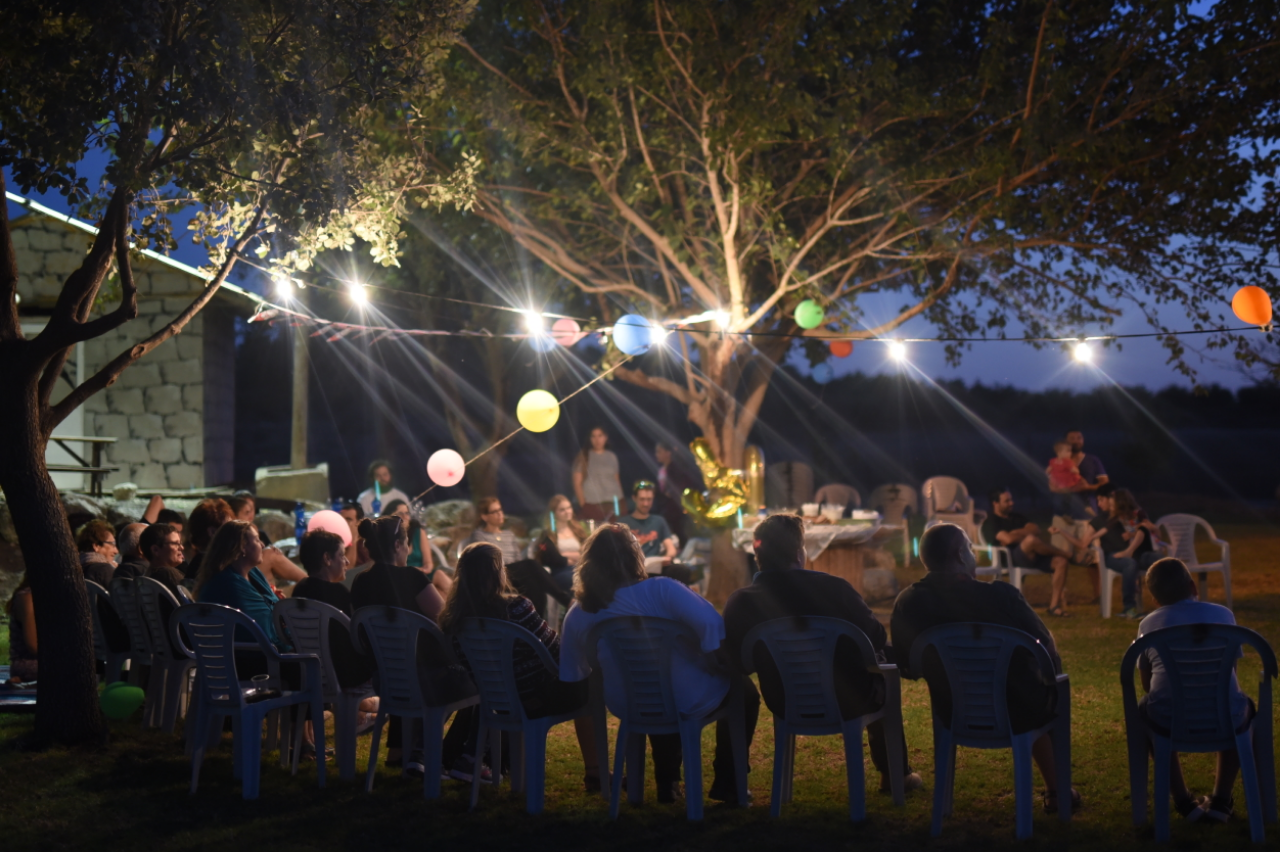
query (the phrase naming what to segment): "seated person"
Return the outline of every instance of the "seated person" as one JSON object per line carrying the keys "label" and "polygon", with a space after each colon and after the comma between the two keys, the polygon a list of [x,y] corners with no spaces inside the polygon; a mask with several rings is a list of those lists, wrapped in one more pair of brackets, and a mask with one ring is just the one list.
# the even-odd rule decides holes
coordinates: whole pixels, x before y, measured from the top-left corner
{"label": "seated person", "polygon": [[[886,644],[887,632],[858,592],[846,580],[823,572],[805,570],[804,525],[799,515],[779,514],[770,516],[755,528],[754,552],[760,569],[751,585],[733,592],[724,609],[726,654],[737,669],[746,635],[758,625],[777,618],[807,616],[831,617],[848,621],[866,634],[881,660],[893,650]],[[867,673],[867,663],[850,640],[842,636],[837,644],[835,663],[836,690],[843,716],[850,719],[878,711],[883,705],[885,697],[884,676]],[[752,650],[765,703],[777,716],[785,713],[783,685],[778,669],[763,642]],[[881,791],[890,790],[883,724],[877,720],[866,727],[872,762],[881,774]],[[908,791],[923,786],[921,777],[909,769],[905,740],[902,744],[904,786]]]}
{"label": "seated person", "polygon": [[254,524],[263,546],[263,555],[257,567],[270,584],[273,589],[279,590],[305,579],[306,573],[275,547],[264,531],[256,525],[256,499],[252,493],[247,491],[239,491],[226,501],[238,520]]}
{"label": "seated person", "polygon": [[[393,471],[390,462],[380,459],[371,463],[368,469],[368,478],[372,485],[359,494],[356,501],[361,508],[364,516],[374,516],[380,514],[392,501],[399,500],[407,503],[411,500],[407,494],[393,485]],[[378,508],[374,507],[375,499],[379,504]]]}
{"label": "seated person", "polygon": [[1066,616],[1066,585],[1069,555],[1042,539],[1039,527],[1020,514],[1013,512],[1014,502],[1009,489],[1000,489],[990,494],[992,511],[981,527],[986,543],[1008,548],[1014,567],[1034,569],[1053,573],[1052,590],[1048,611],[1050,615]]}
{"label": "seated person", "polygon": [[[759,712],[759,695],[749,678],[731,672],[719,657],[725,634],[724,622],[711,604],[680,583],[664,577],[647,578],[643,557],[631,529],[620,524],[607,524],[598,528],[586,542],[575,581],[576,604],[567,614],[562,633],[560,678],[567,681],[583,681],[591,675],[586,638],[595,625],[605,620],[621,616],[651,616],[679,621],[689,626],[700,641],[699,648],[676,647],[673,652],[672,673],[676,704],[681,713],[693,717],[709,715],[729,699],[730,677],[739,677],[743,686],[746,737],[749,750]],[[659,803],[671,803],[678,799],[682,753],[679,734],[650,735]],[[736,802],[735,770],[727,718],[717,722],[713,781],[707,795]],[[600,648],[600,661],[604,676],[606,704],[616,712],[625,706],[624,689],[619,673],[620,663],[612,658],[606,647]]]}
{"label": "seated person", "polygon": [[205,553],[210,546],[213,538],[220,527],[227,522],[236,519],[227,501],[220,498],[208,498],[197,504],[190,513],[187,532],[191,550],[191,556],[185,567],[186,584],[193,586],[200,575]]}
{"label": "seated person", "polygon": [[548,525],[534,547],[534,557],[550,574],[555,585],[565,594],[560,602],[567,607],[571,598],[574,570],[579,560],[583,543],[589,535],[587,528],[575,519],[572,503],[565,495],[557,494],[548,501]]}
{"label": "seated person", "polygon": [[556,584],[546,568],[533,559],[526,559],[521,552],[514,533],[503,529],[505,522],[505,514],[500,501],[495,497],[482,497],[476,504],[480,524],[472,533],[462,547],[477,543],[494,544],[502,554],[509,581],[520,594],[530,600],[541,617],[545,618],[548,596],[555,599],[567,607],[572,599],[567,591]]}
{"label": "seated person", "polygon": [[1099,538],[1107,568],[1121,574],[1123,609],[1122,618],[1141,617],[1141,596],[1139,586],[1140,579],[1160,556],[1151,545],[1149,532],[1139,528],[1130,533],[1126,531],[1125,519],[1137,505],[1128,489],[1117,489],[1109,482],[1097,489],[1096,497],[1100,512],[1089,522],[1091,531],[1087,539],[1077,539],[1065,530],[1051,527],[1049,532],[1061,535],[1074,547],[1081,548],[1091,547]]}
{"label": "seated person", "polygon": [[176,510],[166,508],[158,512],[155,522],[169,524],[180,536],[183,534],[187,521],[186,516],[182,513]]}
{"label": "seated person", "polygon": [[110,585],[116,566],[114,560],[118,553],[114,528],[105,521],[95,519],[87,522],[79,530],[76,541],[80,556],[80,562],[85,578],[106,588]]}
{"label": "seated person", "polygon": [[452,581],[448,574],[434,566],[430,540],[425,528],[413,517],[408,504],[400,500],[394,500],[387,504],[382,516],[396,515],[407,525],[410,548],[407,565],[423,572],[436,588],[442,597],[447,597]]}
{"label": "seated person", "polygon": [[653,513],[656,486],[649,481],[639,480],[633,486],[633,497],[634,509],[632,513],[621,516],[615,520],[633,530],[646,561],[646,570],[676,579],[688,586],[694,580],[693,573],[689,568],[674,561],[677,554],[678,538],[672,531],[665,517]]}
{"label": "seated person", "polygon": [[[500,551],[493,544],[470,544],[459,557],[452,591],[440,618],[440,628],[448,635],[457,634],[464,618],[477,617],[507,620],[532,632],[558,663],[560,655],[560,638],[537,612],[531,601],[517,593],[508,583]],[[585,707],[589,698],[586,680],[566,684],[550,673],[532,648],[517,642],[513,657],[517,688],[526,713],[531,719],[563,714]],[[585,766],[584,783],[588,792],[600,792],[600,776],[590,717],[575,719],[575,730]],[[463,754],[453,762],[462,762],[461,774],[469,775],[474,765],[474,756]],[[454,638],[454,647],[459,659],[470,669],[460,643]]]}
{"label": "seated person", "polygon": [[149,563],[144,575],[162,583],[182,601],[182,592],[178,591],[185,577],[182,570],[183,548],[179,533],[171,526],[162,522],[147,526],[140,537],[140,548]]}
{"label": "seated person", "polygon": [[[215,534],[203,561],[195,592],[198,601],[229,606],[242,611],[256,622],[271,643],[278,648],[282,647],[281,637],[277,634],[273,620],[273,608],[277,598],[266,579],[256,567],[262,556],[262,547],[257,528],[248,522],[233,520],[222,525]],[[237,653],[237,674],[242,681],[248,676],[238,668],[242,659]],[[237,633],[237,641],[250,642],[251,637]]]}
{"label": "seated person", "polygon": [[346,555],[351,566],[347,569],[343,582],[349,590],[358,575],[374,564],[366,549],[362,549],[358,528],[359,522],[365,518],[363,510],[357,502],[346,502],[339,513],[347,523],[351,533],[351,542],[346,549]]}
{"label": "seated person", "polygon": [[[1052,635],[1026,601],[1021,592],[1008,583],[986,583],[975,580],[976,561],[968,537],[960,527],[950,524],[938,524],[926,530],[920,541],[920,555],[928,572],[926,576],[900,593],[896,601],[890,623],[896,661],[903,676],[912,679],[925,677],[939,718],[949,723],[952,711],[950,686],[935,649],[926,650],[920,672],[910,669],[912,647],[921,633],[943,624],[980,622],[1007,626],[1028,633],[1042,643],[1053,660],[1056,673],[1062,668]],[[1048,725],[1056,715],[1057,687],[1052,679],[1046,680],[1031,654],[1024,649],[1016,649],[1011,660],[1007,683],[1008,709],[1012,730],[1016,735]],[[1046,733],[1033,744],[1032,755],[1045,782],[1044,806],[1046,813],[1056,813],[1059,804],[1052,742]],[[1079,806],[1079,793],[1071,791],[1073,808]]]}
{"label": "seated person", "polygon": [[10,682],[19,683],[36,681],[38,674],[38,639],[29,576],[25,571],[22,579],[4,608],[9,620],[9,642]]}
{"label": "seated person", "polygon": [[145,523],[130,523],[121,527],[117,534],[116,539],[121,559],[119,566],[113,572],[112,579],[124,577],[130,579],[145,575],[148,564],[144,551],[140,549],[139,543],[142,533],[149,527]]}
{"label": "seated person", "polygon": [[[1165,558],[1157,561],[1146,571],[1147,586],[1160,606],[1140,622],[1138,637],[1166,627],[1200,624],[1236,624],[1233,613],[1225,606],[1199,601],[1196,585],[1185,564],[1179,559]],[[1176,810],[1190,821],[1226,822],[1233,813],[1232,791],[1240,766],[1239,756],[1235,748],[1218,753],[1214,788],[1211,796],[1195,798],[1187,787],[1177,753],[1173,754],[1170,766],[1170,787]],[[1168,736],[1173,714],[1173,694],[1165,669],[1154,649],[1149,649],[1139,659],[1139,671],[1145,695],[1139,705],[1139,711],[1145,721],[1159,734]],[[1238,731],[1249,725],[1257,709],[1251,699],[1240,690],[1234,670],[1229,685],[1232,719]]]}

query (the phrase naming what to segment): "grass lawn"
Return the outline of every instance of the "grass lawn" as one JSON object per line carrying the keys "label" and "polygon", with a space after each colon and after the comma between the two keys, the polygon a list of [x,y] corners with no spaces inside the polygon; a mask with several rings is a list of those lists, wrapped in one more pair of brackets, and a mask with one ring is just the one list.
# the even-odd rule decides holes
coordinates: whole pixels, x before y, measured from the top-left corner
{"label": "grass lawn", "polygon": [[[772,757],[772,720],[764,711],[752,750],[753,808],[740,810],[709,804],[703,825],[687,824],[682,806],[660,806],[654,800],[651,769],[647,802],[637,809],[624,803],[618,824],[608,822],[606,802],[581,792],[581,762],[569,725],[554,730],[548,748],[546,814],[530,818],[507,788],[484,790],[479,811],[468,814],[465,785],[450,782],[441,801],[423,801],[420,786],[383,771],[370,797],[358,782],[339,782],[331,762],[328,788],[317,790],[312,767],[292,778],[265,755],[260,800],[245,803],[232,779],[229,745],[205,762],[199,795],[188,796],[189,766],[178,739],[139,729],[137,720],[114,724],[111,747],[102,751],[26,753],[0,746],[0,823],[4,849],[215,849],[407,848],[542,849],[674,850],[694,848],[763,849],[1018,848],[1127,849],[1152,845],[1150,830],[1133,828],[1117,664],[1135,633],[1134,622],[1100,619],[1083,571],[1071,578],[1074,618],[1051,620],[1072,685],[1074,780],[1086,804],[1068,828],[1036,809],[1035,838],[1023,844],[1014,840],[1011,760],[1008,751],[959,751],[954,813],[938,840],[928,838],[933,780],[931,723],[924,683],[904,682],[906,731],[912,762],[927,784],[898,810],[887,796],[869,793],[867,823],[848,823],[842,747],[837,738],[801,739],[797,755],[794,800],[776,822],[768,814]],[[1280,581],[1274,571],[1280,536],[1271,527],[1223,527],[1217,532],[1231,541],[1237,620],[1280,644]],[[1173,824],[1173,847],[1186,850],[1251,848],[1241,789],[1237,784],[1237,817],[1224,827]],[[1212,777],[1211,756],[1193,755],[1184,761],[1194,791],[1206,792]],[[31,728],[28,718],[0,716],[0,741],[11,741]],[[1257,688],[1258,658],[1250,654],[1240,663],[1241,683],[1251,695]],[[1048,577],[1029,580],[1025,594],[1039,610],[1048,599]],[[710,780],[711,728],[704,739],[705,782]],[[1280,848],[1280,826],[1269,826],[1268,848]],[[1223,600],[1218,580],[1212,578],[1211,600]],[[369,737],[364,736],[359,764],[365,766]],[[921,572],[903,571],[907,583]]]}

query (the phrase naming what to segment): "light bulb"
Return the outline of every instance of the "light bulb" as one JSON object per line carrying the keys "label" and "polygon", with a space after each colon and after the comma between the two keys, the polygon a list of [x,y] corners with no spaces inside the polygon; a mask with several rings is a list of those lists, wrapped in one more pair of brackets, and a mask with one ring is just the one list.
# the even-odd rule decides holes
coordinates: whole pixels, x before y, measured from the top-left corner
{"label": "light bulb", "polygon": [[544,333],[544,318],[542,313],[534,310],[521,311],[525,319],[526,327],[531,334],[538,335]]}
{"label": "light bulb", "polygon": [[1092,362],[1093,358],[1093,352],[1088,343],[1082,340],[1075,345],[1073,349],[1073,357],[1078,362],[1087,364]]}
{"label": "light bulb", "polygon": [[283,299],[288,299],[292,297],[293,293],[293,283],[289,277],[281,273],[278,273],[273,276],[273,280],[277,295]]}
{"label": "light bulb", "polygon": [[366,286],[359,282],[351,282],[349,285],[349,294],[353,302],[359,306],[365,306],[368,302],[368,294]]}
{"label": "light bulb", "polygon": [[907,348],[905,344],[899,341],[891,341],[888,345],[889,354],[891,358],[897,361],[904,361],[907,357]]}
{"label": "light bulb", "polygon": [[713,319],[717,326],[722,329],[726,329],[729,325],[731,321],[731,314],[727,311],[720,310],[714,312]]}

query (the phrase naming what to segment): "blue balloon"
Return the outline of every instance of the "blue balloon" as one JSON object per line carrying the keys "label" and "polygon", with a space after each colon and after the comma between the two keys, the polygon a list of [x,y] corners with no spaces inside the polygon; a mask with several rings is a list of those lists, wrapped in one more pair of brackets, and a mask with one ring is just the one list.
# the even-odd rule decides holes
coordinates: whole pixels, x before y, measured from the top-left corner
{"label": "blue balloon", "polygon": [[834,377],[833,368],[827,362],[822,362],[813,367],[812,376],[815,382],[822,384],[828,384]]}
{"label": "blue balloon", "polygon": [[614,342],[618,349],[627,355],[638,355],[643,354],[651,348],[654,342],[654,328],[650,321],[641,315],[629,314],[622,317],[616,322],[613,331]]}

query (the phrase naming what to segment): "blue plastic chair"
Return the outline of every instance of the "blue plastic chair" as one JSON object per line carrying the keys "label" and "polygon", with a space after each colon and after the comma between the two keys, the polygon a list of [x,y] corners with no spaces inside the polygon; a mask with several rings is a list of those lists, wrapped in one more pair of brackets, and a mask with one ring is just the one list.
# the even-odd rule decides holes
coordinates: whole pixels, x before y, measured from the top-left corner
{"label": "blue plastic chair", "polygon": [[[1264,843],[1264,824],[1277,821],[1277,800],[1272,725],[1271,680],[1277,676],[1277,660],[1270,646],[1258,633],[1238,625],[1177,625],[1153,631],[1137,639],[1125,654],[1120,670],[1129,756],[1132,812],[1135,825],[1144,825],[1147,818],[1147,776],[1148,744],[1154,760],[1154,816],[1156,840],[1170,839],[1170,799],[1169,774],[1172,752],[1218,752],[1234,749],[1238,752],[1253,842]],[[1143,720],[1139,712],[1133,673],[1141,655],[1152,649],[1162,662],[1172,688],[1174,713],[1167,737],[1157,733]],[[1254,648],[1263,663],[1256,717],[1246,729],[1237,733],[1230,706],[1231,679],[1242,645]]]}
{"label": "blue plastic chair", "polygon": [[691,627],[681,622],[655,617],[629,616],[606,619],[593,627],[586,640],[588,660],[593,669],[600,669],[597,646],[603,641],[621,670],[617,673],[624,687],[625,703],[622,708],[611,708],[620,718],[610,790],[610,818],[618,818],[624,767],[628,775],[628,798],[634,805],[644,801],[645,735],[679,733],[682,745],[687,815],[692,822],[703,819],[703,802],[701,732],[704,727],[723,718],[729,719],[739,804],[747,806],[747,750],[740,678],[730,678],[730,699],[706,717],[688,717],[678,710],[671,675],[673,653],[679,642],[696,649],[701,646]]}
{"label": "blue plastic chair", "polygon": [[[1014,764],[1017,838],[1024,839],[1032,835],[1033,791],[1032,743],[1048,732],[1053,744],[1060,805],[1058,811],[1061,822],[1071,820],[1070,700],[1068,675],[1056,675],[1048,650],[1033,636],[1011,627],[981,623],[954,623],[931,628],[918,637],[911,648],[910,671],[921,673],[925,649],[935,647],[947,675],[952,703],[952,719],[940,719],[936,703],[932,707],[935,753],[935,784],[931,836],[940,836],[943,817],[952,813],[956,746],[984,749],[1012,748]],[[1009,666],[1016,648],[1030,650],[1046,679],[1057,683],[1058,697],[1055,719],[1046,726],[1021,734],[1013,734],[1009,719],[1006,690]]]}
{"label": "blue plastic chair", "polygon": [[131,649],[115,650],[111,648],[103,623],[104,612],[109,612],[109,617],[119,618],[107,589],[92,581],[86,580],[85,584],[90,600],[95,658],[104,663],[103,683],[107,685],[123,679],[124,665],[130,661]]}
{"label": "blue plastic chair", "polygon": [[[761,623],[746,634],[741,650],[741,664],[748,675],[755,670],[754,649],[763,642],[781,675],[784,692],[785,716],[774,715],[775,740],[771,816],[780,817],[782,803],[791,801],[796,736],[842,735],[844,740],[851,821],[859,822],[865,819],[865,770],[862,755],[863,733],[867,724],[879,720],[884,726],[891,787],[896,805],[904,805],[902,738],[903,730],[900,675],[896,666],[877,664],[874,650],[866,634],[848,621],[827,617],[786,617]],[[835,689],[834,669],[837,641],[844,635],[854,642],[868,672],[885,677],[885,703],[879,711],[852,719],[843,720]]]}

